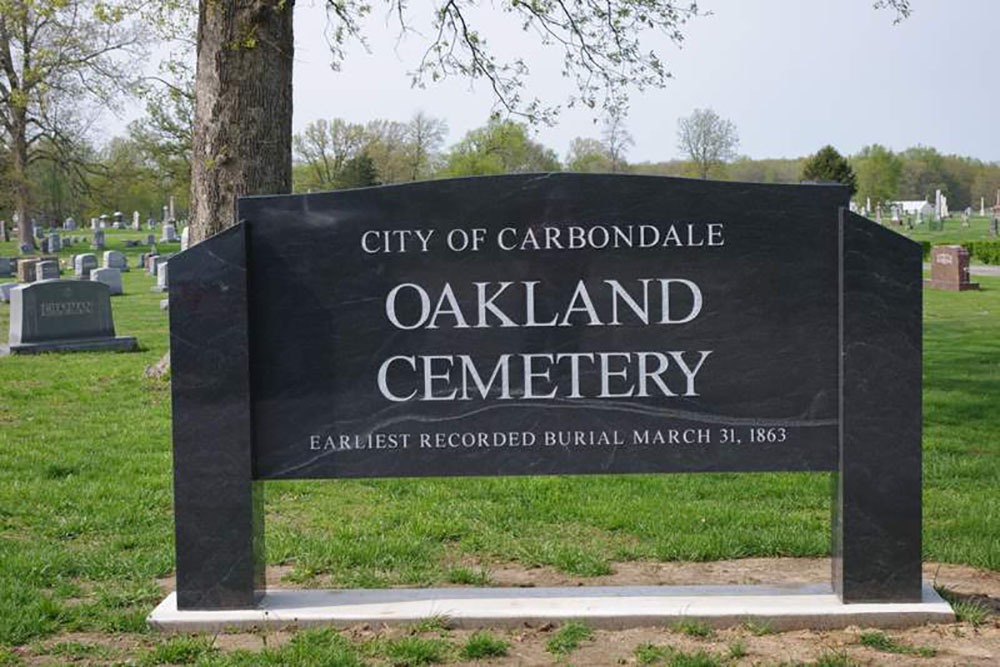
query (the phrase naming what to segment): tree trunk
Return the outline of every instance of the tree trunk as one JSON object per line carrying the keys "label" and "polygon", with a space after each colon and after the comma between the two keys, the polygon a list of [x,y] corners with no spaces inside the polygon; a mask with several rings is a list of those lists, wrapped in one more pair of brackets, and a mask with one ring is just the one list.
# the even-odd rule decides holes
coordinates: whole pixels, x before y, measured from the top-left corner
{"label": "tree trunk", "polygon": [[27,129],[26,112],[19,108],[14,110],[11,131],[11,162],[14,191],[15,207],[18,214],[18,230],[19,246],[30,245],[33,251],[35,247],[33,230],[29,214],[30,206],[30,188],[27,171],[28,157],[26,133]]}
{"label": "tree trunk", "polygon": [[198,242],[235,224],[235,198],[244,195],[289,193],[291,189],[292,89],[293,50],[293,0],[199,0],[199,13],[191,197],[191,242]]}

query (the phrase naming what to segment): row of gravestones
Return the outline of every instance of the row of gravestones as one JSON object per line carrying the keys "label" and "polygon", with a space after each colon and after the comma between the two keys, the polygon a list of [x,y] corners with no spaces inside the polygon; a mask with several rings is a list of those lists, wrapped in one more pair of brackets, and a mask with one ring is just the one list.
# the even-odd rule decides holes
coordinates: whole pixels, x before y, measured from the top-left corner
{"label": "row of gravestones", "polygon": [[[119,295],[123,293],[121,274],[130,270],[128,260],[125,255],[117,251],[106,251],[103,256],[104,266],[99,268],[97,256],[91,253],[80,254],[73,257],[73,265],[74,277],[79,280],[100,282],[108,286],[111,295]],[[8,258],[0,258],[0,277],[11,277],[16,260],[17,282],[0,285],[0,300],[9,302],[11,290],[18,286],[43,281],[59,280],[60,276],[59,260],[54,257],[34,257],[15,260]],[[173,255],[161,255],[154,253],[144,254],[139,257],[139,265],[157,278],[157,284],[153,287],[154,291],[166,292],[168,288],[168,275],[165,262]]]}
{"label": "row of gravestones", "polygon": [[[42,236],[36,227],[36,236],[39,240],[39,250],[44,254],[59,252],[62,248],[69,247],[86,239],[81,237],[74,237],[62,238],[59,233],[55,232]],[[163,228],[160,239],[160,243],[171,243],[180,242],[185,247],[188,234],[188,227],[184,228],[179,236],[173,224],[166,224]],[[96,229],[93,234],[93,239],[91,243],[91,248],[97,250],[103,250],[106,246],[105,232],[101,229]],[[28,244],[21,244],[20,249],[21,254],[27,254],[33,252],[35,248]],[[156,242],[154,234],[149,234],[144,242],[151,247]],[[140,244],[140,240],[128,240],[124,242],[127,247],[136,247]]]}
{"label": "row of gravestones", "polygon": [[[114,294],[121,294],[121,272],[129,270],[128,260],[121,252],[107,251],[103,256],[105,267],[98,269],[96,255],[89,253],[73,256],[75,280],[59,280],[59,264],[56,258],[33,258],[16,261],[19,279],[24,279],[23,283],[0,284],[0,298],[11,303],[8,344],[0,346],[0,356],[8,354],[27,354],[49,351],[96,350],[134,350],[138,346],[135,337],[116,336],[109,298]],[[144,254],[139,257],[139,264],[158,279],[153,291],[166,291],[168,286],[168,260],[172,255]],[[10,274],[11,262],[10,258],[0,258],[0,275]]]}

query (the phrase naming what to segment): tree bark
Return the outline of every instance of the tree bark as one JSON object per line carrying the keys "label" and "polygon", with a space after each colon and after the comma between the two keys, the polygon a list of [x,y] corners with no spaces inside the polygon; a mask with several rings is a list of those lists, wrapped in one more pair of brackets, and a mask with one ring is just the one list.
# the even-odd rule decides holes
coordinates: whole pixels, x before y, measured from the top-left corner
{"label": "tree bark", "polygon": [[28,245],[33,251],[35,247],[33,230],[29,214],[30,206],[30,188],[27,170],[28,162],[27,135],[27,123],[25,110],[18,107],[14,110],[11,126],[11,161],[15,206],[18,216],[18,236],[19,246]]}
{"label": "tree bark", "polygon": [[289,193],[291,189],[292,145],[293,0],[199,0],[199,15],[191,196],[191,242],[198,242],[235,224],[235,199],[244,195]]}

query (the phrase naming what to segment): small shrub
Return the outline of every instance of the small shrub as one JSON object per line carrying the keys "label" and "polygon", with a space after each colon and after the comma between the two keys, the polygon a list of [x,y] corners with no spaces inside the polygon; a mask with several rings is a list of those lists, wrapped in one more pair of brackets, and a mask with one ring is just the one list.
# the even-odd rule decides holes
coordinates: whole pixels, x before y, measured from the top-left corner
{"label": "small shrub", "polygon": [[733,659],[738,659],[744,657],[748,654],[746,642],[742,639],[734,639],[728,644],[729,653],[729,657]]}
{"label": "small shrub", "polygon": [[546,650],[551,653],[558,655],[566,655],[577,649],[582,642],[593,639],[593,630],[584,624],[577,622],[569,622],[562,626],[546,643]]}
{"label": "small shrub", "polygon": [[467,660],[478,660],[506,656],[510,643],[482,630],[471,635],[463,647],[460,653],[461,658]]}

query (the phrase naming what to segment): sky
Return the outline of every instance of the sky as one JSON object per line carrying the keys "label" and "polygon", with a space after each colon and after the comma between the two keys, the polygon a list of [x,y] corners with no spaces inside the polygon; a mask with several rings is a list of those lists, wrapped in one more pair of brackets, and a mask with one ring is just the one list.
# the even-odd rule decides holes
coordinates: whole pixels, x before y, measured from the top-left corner
{"label": "sky", "polygon": [[[1000,3],[996,0],[912,0],[913,16],[894,26],[894,12],[873,9],[871,0],[701,0],[699,8],[711,14],[695,19],[684,28],[685,39],[681,48],[663,38],[648,44],[658,50],[673,76],[664,89],[633,93],[627,126],[635,142],[627,158],[633,162],[681,158],[676,139],[677,119],[706,106],[735,123],[741,140],[740,153],[755,158],[809,155],[828,142],[847,155],[875,141],[896,150],[922,143],[943,151],[1000,162],[1000,40]],[[370,52],[352,46],[339,72],[333,70],[325,32],[326,20],[322,0],[299,0],[295,10],[294,131],[315,119],[340,117],[356,123],[378,118],[405,121],[418,110],[448,120],[450,145],[467,131],[485,123],[494,103],[487,86],[456,79],[414,90],[409,73],[422,52],[420,36],[397,41],[398,29],[377,9],[367,24]],[[559,75],[560,50],[541,46],[512,23],[487,12],[486,35],[499,52],[524,54],[532,68],[528,91],[552,103],[563,103],[573,86]],[[601,135],[592,110],[565,110],[554,127],[538,127],[537,138],[564,156],[573,137]],[[410,3],[414,14],[430,2]]]}

